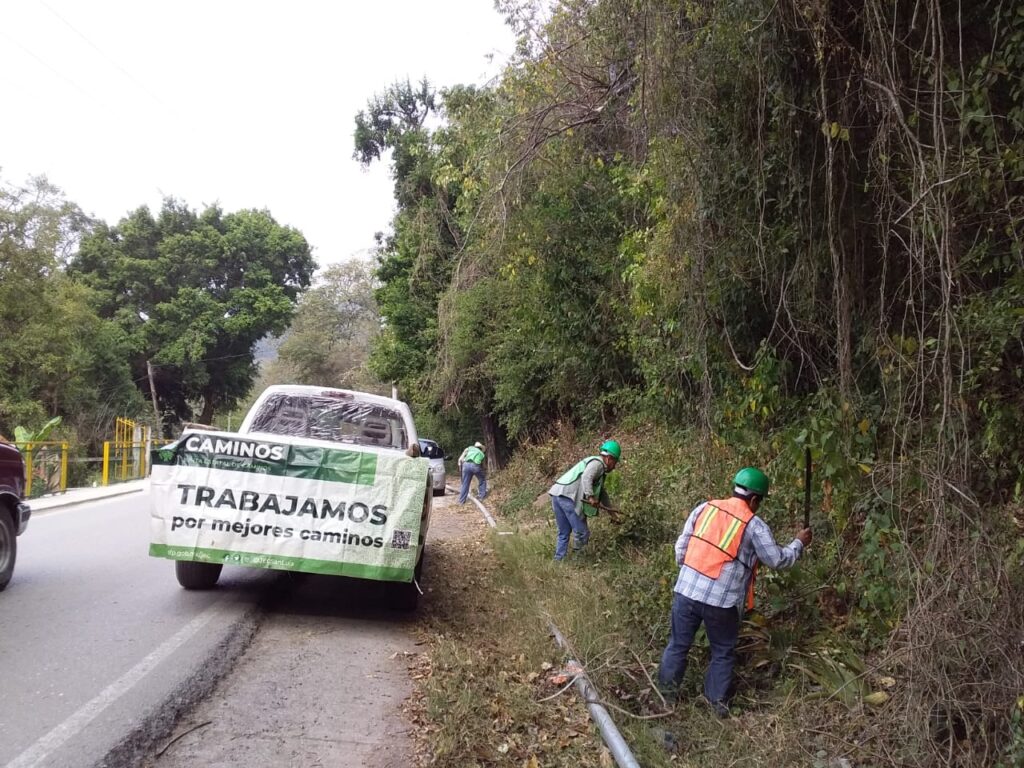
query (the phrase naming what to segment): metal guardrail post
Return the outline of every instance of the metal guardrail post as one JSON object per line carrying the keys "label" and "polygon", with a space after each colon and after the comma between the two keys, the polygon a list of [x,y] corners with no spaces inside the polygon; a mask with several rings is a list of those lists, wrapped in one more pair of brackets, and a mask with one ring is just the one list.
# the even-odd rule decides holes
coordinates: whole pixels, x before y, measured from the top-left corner
{"label": "metal guardrail post", "polygon": [[[582,665],[574,659],[570,658],[568,664],[577,666],[582,671],[575,678],[576,688],[586,703],[591,716],[597,726],[604,741],[619,768],[641,768],[608,712],[599,702],[597,692],[583,670]],[[568,653],[569,647],[563,636],[553,622],[549,622],[549,627],[558,645]]]}
{"label": "metal guardrail post", "polygon": [[143,439],[140,450],[140,477],[145,478],[147,475],[148,447],[149,441],[149,428],[144,426]]}
{"label": "metal guardrail post", "polygon": [[61,460],[60,481],[60,485],[59,489],[62,493],[66,491],[68,478],[68,464],[69,442],[61,442]]}
{"label": "metal guardrail post", "polygon": [[105,486],[109,485],[109,470],[110,448],[110,442],[106,440],[103,444],[103,453],[102,476],[102,485]]}
{"label": "metal guardrail post", "polygon": [[[602,738],[619,768],[641,768],[605,707],[600,704],[597,692],[583,671],[575,679],[575,686],[586,703],[591,717],[597,726]],[[468,496],[483,514],[491,528],[497,528],[497,523],[484,506],[476,497]],[[553,622],[549,622],[549,627],[558,645],[568,653],[569,647],[563,636]],[[576,660],[569,658],[568,665],[574,664],[582,670],[582,666]]]}
{"label": "metal guardrail post", "polygon": [[30,442],[25,444],[25,463],[26,481],[24,494],[26,498],[30,498],[32,489],[33,465],[33,457],[32,453],[33,449],[33,444]]}

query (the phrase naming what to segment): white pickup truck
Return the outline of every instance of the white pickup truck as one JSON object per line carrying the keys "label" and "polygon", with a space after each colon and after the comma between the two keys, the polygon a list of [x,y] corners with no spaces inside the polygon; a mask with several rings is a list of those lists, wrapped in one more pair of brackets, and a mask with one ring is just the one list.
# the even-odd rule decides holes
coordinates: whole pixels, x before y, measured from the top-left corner
{"label": "white pickup truck", "polygon": [[269,387],[255,402],[236,433],[187,428],[175,443],[152,451],[152,534],[149,555],[175,560],[177,579],[185,589],[210,589],[217,583],[223,564],[334,575],[396,582],[398,607],[415,609],[432,499],[427,460],[420,457],[415,427],[407,404],[397,400],[359,392],[321,387],[289,385]]}

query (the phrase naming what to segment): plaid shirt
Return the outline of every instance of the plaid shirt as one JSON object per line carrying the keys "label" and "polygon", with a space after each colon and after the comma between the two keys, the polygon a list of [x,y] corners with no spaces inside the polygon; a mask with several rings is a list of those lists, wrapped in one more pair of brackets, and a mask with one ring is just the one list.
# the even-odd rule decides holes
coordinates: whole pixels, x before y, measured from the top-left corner
{"label": "plaid shirt", "polygon": [[726,563],[717,579],[710,578],[683,564],[688,544],[697,518],[708,502],[703,502],[690,513],[683,530],[675,545],[676,562],[682,567],[673,591],[693,600],[713,606],[728,608],[743,604],[751,577],[753,564],[756,560],[776,570],[791,568],[802,553],[803,545],[797,538],[783,548],[777,544],[768,525],[759,516],[752,517],[746,527],[736,560]]}

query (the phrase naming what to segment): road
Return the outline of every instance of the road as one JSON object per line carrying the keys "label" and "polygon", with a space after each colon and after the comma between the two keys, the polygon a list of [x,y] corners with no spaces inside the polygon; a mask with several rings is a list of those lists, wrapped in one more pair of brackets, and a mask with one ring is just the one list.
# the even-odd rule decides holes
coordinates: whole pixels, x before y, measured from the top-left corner
{"label": "road", "polygon": [[414,691],[410,670],[423,650],[416,634],[421,621],[449,597],[434,590],[440,561],[434,559],[443,543],[461,538],[486,525],[473,506],[457,509],[450,496],[435,498],[427,545],[427,559],[422,586],[425,592],[416,615],[393,611],[391,585],[318,576],[302,578],[266,608],[258,633],[234,669],[217,686],[211,695],[176,724],[174,732],[141,764],[145,768],[190,768],[199,764],[211,768],[266,768],[330,766],[334,768],[403,768],[412,764],[415,749],[411,724],[402,712],[403,703]]}
{"label": "road", "polygon": [[0,766],[15,768],[34,766],[92,766],[110,755],[109,765],[129,765],[154,735],[211,688],[216,678],[242,651],[254,632],[257,608],[284,576],[264,571],[225,569],[219,590],[187,593],[176,584],[172,562],[148,557],[148,490],[138,493],[34,515],[20,543],[15,577],[0,599]]}

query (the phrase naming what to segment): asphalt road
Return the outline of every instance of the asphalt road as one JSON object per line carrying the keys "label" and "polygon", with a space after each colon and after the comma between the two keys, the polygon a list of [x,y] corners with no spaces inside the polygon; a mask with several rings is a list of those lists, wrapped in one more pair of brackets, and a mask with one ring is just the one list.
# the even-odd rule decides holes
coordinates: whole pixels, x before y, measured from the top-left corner
{"label": "asphalt road", "polygon": [[270,572],[236,568],[223,571],[220,589],[209,592],[186,592],[177,585],[172,562],[148,557],[148,491],[33,515],[25,535],[20,536],[17,566],[10,586],[0,594],[0,767],[59,766],[130,765],[144,748],[210,687],[242,651],[253,634],[258,606],[282,577]]}

